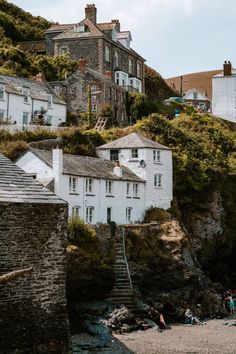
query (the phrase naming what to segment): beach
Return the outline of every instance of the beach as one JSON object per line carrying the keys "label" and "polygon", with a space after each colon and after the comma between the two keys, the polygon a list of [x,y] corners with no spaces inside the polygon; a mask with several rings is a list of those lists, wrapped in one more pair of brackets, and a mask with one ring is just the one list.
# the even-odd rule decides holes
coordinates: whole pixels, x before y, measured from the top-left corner
{"label": "beach", "polygon": [[139,331],[128,334],[114,335],[127,349],[127,352],[141,354],[216,354],[220,353],[227,354],[236,354],[236,327],[231,324],[235,324],[235,320],[215,320],[209,320],[206,325],[196,325],[192,326],[184,325],[172,325],[171,330],[166,330],[160,333],[151,329],[144,331]]}

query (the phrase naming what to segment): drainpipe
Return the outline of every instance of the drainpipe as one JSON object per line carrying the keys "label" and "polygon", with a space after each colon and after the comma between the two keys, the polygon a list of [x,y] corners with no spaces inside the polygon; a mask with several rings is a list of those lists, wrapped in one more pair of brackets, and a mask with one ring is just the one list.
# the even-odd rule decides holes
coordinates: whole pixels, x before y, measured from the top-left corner
{"label": "drainpipe", "polygon": [[9,101],[10,97],[8,96],[10,96],[8,92],[7,95],[7,121],[9,117]]}

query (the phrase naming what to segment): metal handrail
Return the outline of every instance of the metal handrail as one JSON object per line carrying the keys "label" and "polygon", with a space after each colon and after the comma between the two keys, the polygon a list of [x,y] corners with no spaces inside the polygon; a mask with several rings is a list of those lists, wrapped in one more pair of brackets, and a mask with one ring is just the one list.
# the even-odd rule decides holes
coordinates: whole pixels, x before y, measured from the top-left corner
{"label": "metal handrail", "polygon": [[125,237],[124,227],[123,229],[122,227],[122,237],[123,249],[123,253],[126,266],[127,273],[130,285],[130,289],[133,290],[133,287],[130,273],[129,268],[129,267],[126,255]]}

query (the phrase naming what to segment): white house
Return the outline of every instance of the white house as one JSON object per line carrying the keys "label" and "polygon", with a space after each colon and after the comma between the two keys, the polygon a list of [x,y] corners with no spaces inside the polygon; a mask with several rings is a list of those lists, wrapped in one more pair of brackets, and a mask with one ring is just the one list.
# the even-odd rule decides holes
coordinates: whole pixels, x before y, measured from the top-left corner
{"label": "white house", "polygon": [[28,173],[32,174],[44,185],[50,187],[60,197],[69,203],[69,215],[80,216],[85,222],[93,224],[114,221],[120,224],[142,221],[145,210],[151,206],[158,207],[166,209],[170,207],[172,196],[172,158],[170,149],[134,133],[98,148],[101,158],[96,158],[83,156],[64,154],[60,148],[50,151],[30,149],[17,160],[16,164]]}
{"label": "white house", "polygon": [[216,116],[220,117],[226,120],[236,123],[236,70],[232,70],[232,66],[230,62],[224,62],[223,68],[223,72],[217,75],[212,78],[212,114]]}
{"label": "white house", "polygon": [[42,73],[36,76],[37,80],[32,80],[19,77],[0,74],[0,124],[2,123],[15,124],[25,126],[32,124],[35,119],[43,119],[46,124],[56,126],[66,121],[66,104],[55,92],[50,86],[50,85],[43,80]]}
{"label": "white house", "polygon": [[145,181],[145,191],[144,210],[151,206],[167,209],[170,207],[173,196],[172,155],[171,149],[165,146],[135,133],[133,133],[126,136],[101,146],[98,149],[98,153],[101,158],[109,160],[119,160],[120,164],[126,166],[134,173]]}
{"label": "white house", "polygon": [[183,98],[185,102],[191,104],[197,108],[204,112],[208,112],[211,108],[211,102],[208,97],[197,89],[193,88],[185,92]]}

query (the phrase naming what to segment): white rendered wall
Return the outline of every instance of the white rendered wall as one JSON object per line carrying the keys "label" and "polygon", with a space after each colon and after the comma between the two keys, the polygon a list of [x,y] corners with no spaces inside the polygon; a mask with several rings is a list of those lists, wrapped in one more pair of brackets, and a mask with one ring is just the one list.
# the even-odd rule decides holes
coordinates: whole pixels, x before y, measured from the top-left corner
{"label": "white rendered wall", "polygon": [[220,117],[226,120],[236,123],[236,76],[225,76],[223,77],[213,77],[212,84],[212,114],[216,116]]}
{"label": "white rendered wall", "polygon": [[[153,158],[153,150],[158,150],[158,149],[144,148],[140,148],[138,151],[138,158],[131,158],[131,149],[120,149],[119,158],[120,164],[126,166],[137,175],[146,181],[145,190],[145,209],[151,206],[167,209],[170,207],[173,196],[173,183],[172,158],[172,154],[171,150],[165,150],[159,149],[160,155],[160,163],[154,163]],[[158,188],[154,187],[154,174],[162,174],[162,187]],[[109,160],[110,158],[110,150],[97,150],[101,158]],[[141,168],[140,164],[140,160],[144,160],[146,166]]]}
{"label": "white rendered wall", "polygon": [[[72,215],[72,209],[75,205],[79,207],[79,216],[86,222],[86,207],[94,207],[93,218],[93,225],[99,222],[106,223],[107,221],[107,208],[111,208],[111,220],[123,225],[127,222],[126,217],[126,209],[131,207],[131,223],[142,221],[145,209],[145,183],[139,183],[139,190],[138,197],[134,197],[132,193],[128,198],[127,195],[127,181],[122,181],[116,180],[112,181],[113,185],[113,192],[111,196],[106,196],[106,180],[98,179],[93,178],[94,184],[94,188],[91,194],[86,193],[86,177],[78,177],[71,175],[57,174],[52,168],[48,166],[31,152],[28,152],[17,161],[17,165],[28,173],[37,174],[37,179],[41,182],[49,181],[54,177],[54,190],[57,195],[69,203],[69,215]],[[75,177],[76,179],[77,187],[76,192],[69,192],[69,177]],[[133,190],[133,182],[129,182],[131,190]]]}

